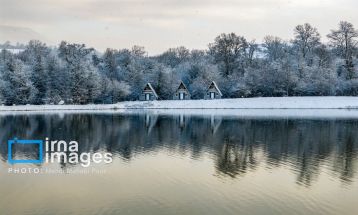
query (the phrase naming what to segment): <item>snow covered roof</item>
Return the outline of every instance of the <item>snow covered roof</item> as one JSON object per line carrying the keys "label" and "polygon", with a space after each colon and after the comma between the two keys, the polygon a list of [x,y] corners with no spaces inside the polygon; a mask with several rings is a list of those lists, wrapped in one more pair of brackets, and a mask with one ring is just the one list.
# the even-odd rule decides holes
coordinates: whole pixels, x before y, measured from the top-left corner
{"label": "snow covered roof", "polygon": [[150,83],[147,83],[144,89],[145,90],[147,90],[149,88],[150,91],[152,91],[155,97],[158,98],[158,96],[156,92]]}
{"label": "snow covered roof", "polygon": [[181,81],[176,91],[183,89],[187,91],[188,93],[189,95],[190,93],[188,89],[184,83],[182,82],[184,81]]}
{"label": "snow covered roof", "polygon": [[211,87],[215,87],[218,92],[220,95],[221,97],[222,95],[222,93],[218,87],[215,81],[212,81],[210,85],[209,86],[208,91]]}

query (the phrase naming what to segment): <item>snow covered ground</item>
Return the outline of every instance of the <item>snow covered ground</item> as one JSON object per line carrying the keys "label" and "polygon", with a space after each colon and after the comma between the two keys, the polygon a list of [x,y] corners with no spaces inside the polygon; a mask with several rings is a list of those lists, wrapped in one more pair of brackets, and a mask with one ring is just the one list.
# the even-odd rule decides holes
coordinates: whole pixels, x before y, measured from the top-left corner
{"label": "snow covered ground", "polygon": [[122,102],[115,104],[104,104],[74,105],[32,105],[10,106],[0,106],[0,111],[35,111],[58,110],[107,110],[130,109],[358,109],[358,97],[261,97],[259,98],[245,98],[231,99],[209,100],[185,100],[181,101],[177,100],[153,101],[134,101]]}
{"label": "snow covered ground", "polygon": [[358,119],[358,97],[267,97],[263,98],[253,98],[231,99],[209,100],[165,101],[147,101],[122,102],[117,104],[97,105],[44,105],[4,106],[0,106],[0,115],[17,114],[40,114],[44,113],[51,114],[79,113],[124,114],[139,114],[170,115],[193,115],[216,116],[220,116],[260,118],[266,117],[271,118],[352,118]]}
{"label": "snow covered ground", "polygon": [[231,99],[209,100],[186,100],[182,101],[170,100],[162,101],[140,102],[141,101],[133,102],[125,102],[116,104],[116,108],[128,108],[151,109],[358,109],[358,97],[262,97],[258,98],[247,98]]}

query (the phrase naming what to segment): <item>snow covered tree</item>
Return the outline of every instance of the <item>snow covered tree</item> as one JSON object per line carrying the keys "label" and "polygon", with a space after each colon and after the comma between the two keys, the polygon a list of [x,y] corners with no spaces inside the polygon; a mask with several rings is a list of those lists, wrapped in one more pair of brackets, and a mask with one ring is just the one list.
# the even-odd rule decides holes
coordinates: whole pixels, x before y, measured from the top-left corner
{"label": "snow covered tree", "polygon": [[336,50],[337,54],[343,58],[345,62],[344,66],[347,71],[348,75],[347,74],[347,79],[352,79],[354,76],[354,69],[353,58],[356,52],[358,45],[358,32],[351,23],[344,21],[339,22],[339,26],[338,30],[331,30],[331,33],[326,36],[330,39],[331,44]]}
{"label": "snow covered tree", "polygon": [[63,61],[60,60],[57,55],[55,51],[52,51],[49,55],[47,59],[47,72],[46,89],[45,102],[48,104],[57,104],[61,101],[68,101],[68,98],[70,94],[69,89],[69,73],[65,68]]}
{"label": "snow covered tree", "polygon": [[[78,104],[97,103],[114,103],[125,100],[137,100],[147,82],[151,83],[161,99],[171,99],[179,81],[184,81],[191,93],[193,99],[201,99],[212,80],[219,85],[224,97],[231,98],[257,96],[296,96],[319,95],[358,95],[358,83],[356,79],[358,58],[358,33],[350,22],[340,22],[338,30],[334,30],[327,36],[330,40],[330,46],[320,41],[320,36],[317,30],[308,23],[296,26],[293,39],[288,42],[273,36],[266,36],[260,45],[253,40],[248,43],[245,38],[232,33],[218,35],[213,42],[209,44],[207,49],[201,50],[190,50],[182,46],[169,49],[163,53],[156,56],[149,56],[144,47],[134,46],[130,49],[107,49],[103,54],[82,44],[73,44],[62,41],[58,47],[50,47],[40,41],[32,40],[26,46],[18,44],[16,46],[6,43],[0,46],[5,49],[0,52],[0,103],[11,104],[57,104],[62,100],[68,103]],[[13,52],[13,47],[21,47],[25,50],[21,52]]]}
{"label": "snow covered tree", "polygon": [[37,104],[43,104],[45,99],[46,92],[47,70],[46,59],[50,53],[50,49],[43,43],[37,40],[31,40],[26,47],[24,51],[19,54],[19,58],[26,64],[30,66],[31,68],[30,80],[31,80],[33,85],[36,89],[36,95],[34,95],[32,103]]}
{"label": "snow covered tree", "polygon": [[322,67],[327,68],[331,66],[332,64],[332,56],[331,52],[327,47],[326,45],[322,44],[318,46],[317,46],[314,51],[315,55],[317,58],[317,63],[318,67]]}
{"label": "snow covered tree", "polygon": [[123,101],[127,96],[131,94],[131,88],[126,82],[122,81],[114,81],[111,86],[113,92],[112,95],[114,96],[113,101],[113,103],[120,102],[118,101]]}
{"label": "snow covered tree", "polygon": [[266,56],[266,57],[270,62],[275,61],[279,59],[281,59],[286,55],[287,47],[286,43],[280,38],[278,37],[272,36],[268,35],[270,36],[265,36],[263,46],[264,50],[263,51]]}
{"label": "snow covered tree", "polygon": [[59,47],[59,57],[66,62],[66,68],[69,72],[69,85],[71,97],[69,101],[75,104],[84,104],[88,102],[89,98],[89,90],[87,82],[90,75],[89,72],[93,72],[91,71],[94,70],[92,63],[91,54],[94,50],[91,48],[86,48],[84,44],[69,44],[63,41]]}
{"label": "snow covered tree", "polygon": [[197,62],[195,65],[192,69],[192,71],[195,71],[196,75],[191,77],[194,77],[189,86],[189,90],[190,89],[192,94],[192,98],[197,99],[202,99],[212,81],[214,81],[221,86],[223,83],[217,66],[209,63],[206,61],[200,61],[202,62]]}
{"label": "snow covered tree", "polygon": [[314,48],[320,44],[320,35],[317,30],[317,29],[313,27],[308,23],[306,23],[302,25],[297,25],[294,30],[294,34],[295,36],[293,42],[294,45],[297,46],[299,53],[305,60],[308,54],[313,52]]}
{"label": "snow covered tree", "polygon": [[[0,105],[4,105],[5,104],[5,100],[3,94],[3,92],[5,89],[6,88],[5,81],[4,82],[1,78],[0,80]],[[1,77],[1,71],[0,73],[0,79]]]}
{"label": "snow covered tree", "polygon": [[160,99],[171,99],[174,92],[173,88],[171,85],[172,69],[160,63],[156,63],[158,64],[154,64],[154,67],[149,75],[149,78],[147,82],[150,82],[155,89]]}
{"label": "snow covered tree", "polygon": [[292,42],[293,43],[293,47],[294,53],[296,57],[296,62],[298,67],[297,69],[299,76],[299,78],[303,78],[304,74],[306,71],[303,70],[307,68],[307,66],[312,66],[313,64],[314,55],[314,50],[320,43],[320,36],[316,28],[312,27],[309,23],[306,23],[302,25],[297,25],[294,30],[294,34],[295,36]]}
{"label": "snow covered tree", "polygon": [[47,79],[47,75],[46,66],[44,60],[44,58],[40,56],[37,56],[37,58],[32,68],[31,76],[30,78],[32,82],[34,87],[35,87],[37,92],[35,96],[34,97],[33,103],[36,104],[43,104],[44,102],[45,97],[47,88],[46,89],[47,84],[46,83]]}
{"label": "snow covered tree", "polygon": [[256,40],[253,40],[248,43],[248,46],[246,54],[247,67],[255,66],[254,63],[255,57],[257,56],[254,56],[258,53],[259,49],[259,45],[254,41]]}
{"label": "snow covered tree", "polygon": [[131,54],[136,57],[143,57],[148,53],[144,50],[146,49],[142,46],[134,45],[136,46],[133,46],[131,50]]}
{"label": "snow covered tree", "polygon": [[103,71],[106,76],[111,80],[116,80],[118,76],[117,75],[118,65],[116,59],[116,57],[117,51],[112,49],[106,49],[105,53],[104,53],[102,58],[103,60]]}
{"label": "snow covered tree", "polygon": [[295,88],[295,95],[302,96],[320,96],[335,95],[336,78],[335,77],[334,70],[325,68],[306,66],[307,67],[303,69],[304,73],[301,79],[297,82],[297,86]]}
{"label": "snow covered tree", "polygon": [[124,74],[123,75],[124,81],[130,84],[131,86],[131,94],[129,95],[131,100],[136,100],[138,99],[143,87],[144,86],[146,81],[144,75],[145,70],[144,67],[144,61],[141,59],[133,59],[135,58],[131,59],[130,64],[122,70]]}
{"label": "snow covered tree", "polygon": [[291,95],[296,82],[296,77],[294,73],[289,66],[287,62],[274,61],[273,63],[267,64],[265,68],[255,69],[250,69],[245,76],[245,84],[243,88],[239,90],[240,94],[254,96],[286,96]]}
{"label": "snow covered tree", "polygon": [[222,34],[215,38],[214,43],[209,43],[209,52],[214,58],[216,64],[217,62],[222,69],[224,77],[231,75],[236,72],[244,74],[244,68],[241,67],[245,55],[248,44],[245,38],[241,36],[237,36],[234,32],[229,34]]}
{"label": "snow covered tree", "polygon": [[190,51],[186,48],[182,46],[181,47],[173,48],[171,48],[162,54],[156,57],[160,63],[162,63],[169,66],[173,68],[177,66],[182,63],[187,62],[190,58]]}
{"label": "snow covered tree", "polygon": [[24,65],[20,60],[13,58],[15,57],[10,57],[10,59],[7,59],[4,66],[2,71],[1,78],[3,80],[3,84],[1,86],[1,90],[4,101],[5,99],[5,104],[9,105],[20,104],[27,104],[31,101],[33,97],[37,90],[33,87],[29,78],[29,72],[25,70]]}

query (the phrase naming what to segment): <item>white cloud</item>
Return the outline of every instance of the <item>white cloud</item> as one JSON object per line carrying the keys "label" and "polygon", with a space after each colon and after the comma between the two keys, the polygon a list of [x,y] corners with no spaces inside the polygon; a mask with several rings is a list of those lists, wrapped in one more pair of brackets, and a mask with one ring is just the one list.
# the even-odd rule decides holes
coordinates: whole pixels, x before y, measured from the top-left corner
{"label": "white cloud", "polygon": [[184,45],[190,48],[205,48],[208,43],[212,41],[217,34],[224,32],[235,32],[251,39],[255,38],[259,40],[267,34],[279,35],[285,39],[292,37],[292,30],[295,25],[306,22],[310,22],[318,28],[323,36],[328,33],[330,29],[335,28],[339,20],[347,20],[358,26],[358,14],[356,10],[358,6],[358,1],[352,0],[247,0],[118,0],[61,0],[57,1],[47,0],[0,0],[0,24],[5,25],[31,28],[53,41],[58,42],[63,39],[79,42],[84,42],[101,49],[108,47],[121,48],[136,44],[144,45],[152,53],[158,53],[172,46]]}

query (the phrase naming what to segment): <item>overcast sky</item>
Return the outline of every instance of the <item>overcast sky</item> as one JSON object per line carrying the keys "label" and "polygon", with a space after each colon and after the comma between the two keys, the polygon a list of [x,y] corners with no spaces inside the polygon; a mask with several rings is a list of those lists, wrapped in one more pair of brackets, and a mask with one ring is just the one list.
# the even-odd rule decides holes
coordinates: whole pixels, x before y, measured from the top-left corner
{"label": "overcast sky", "polygon": [[2,33],[2,39],[10,37],[14,40],[26,40],[36,36],[50,44],[57,44],[62,40],[85,43],[102,51],[107,47],[116,48],[128,48],[136,44],[145,46],[150,55],[159,53],[171,47],[183,45],[191,49],[203,49],[219,34],[233,32],[244,36],[249,40],[255,39],[260,42],[264,36],[269,34],[279,36],[286,40],[292,38],[294,25],[308,22],[317,27],[323,38],[331,29],[336,28],[339,21],[344,20],[351,22],[358,28],[358,0],[352,0],[0,0],[0,36]]}

